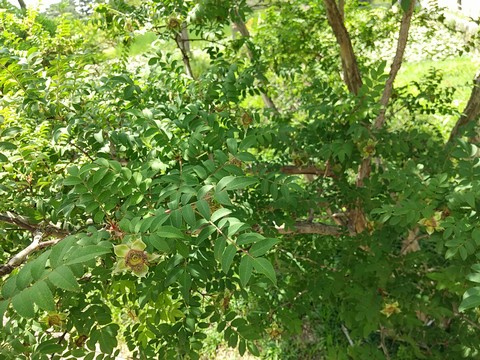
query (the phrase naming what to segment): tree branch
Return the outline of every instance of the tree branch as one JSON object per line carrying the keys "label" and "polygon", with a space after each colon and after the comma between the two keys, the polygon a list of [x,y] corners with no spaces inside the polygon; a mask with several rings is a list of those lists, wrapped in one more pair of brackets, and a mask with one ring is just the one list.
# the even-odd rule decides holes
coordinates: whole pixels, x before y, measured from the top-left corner
{"label": "tree branch", "polygon": [[27,219],[20,215],[14,214],[10,212],[5,212],[7,213],[0,213],[0,222],[3,222],[13,224],[23,229],[33,232],[37,229],[36,228],[35,226],[29,223]]}
{"label": "tree branch", "polygon": [[[66,231],[58,228],[58,227],[51,225],[42,226],[41,224],[32,224],[23,216],[9,212],[4,213],[0,213],[0,222],[3,222],[15,225],[22,229],[30,231],[33,237],[31,243],[25,248],[16,254],[12,256],[6,264],[0,265],[0,276],[6,275],[12,272],[17,267],[24,263],[30,254],[46,247],[54,245],[63,239],[69,233]],[[41,242],[42,239],[49,236],[54,236],[57,238],[45,242]]]}
{"label": "tree branch", "polygon": [[324,0],[328,21],[334,33],[340,48],[340,53],[345,82],[348,88],[351,93],[358,94],[362,84],[361,76],[348,32],[344,24],[342,15],[334,0]]}
{"label": "tree branch", "polygon": [[46,247],[53,246],[64,238],[59,238],[49,241],[41,242],[41,240],[45,235],[43,232],[37,231],[33,235],[32,242],[25,248],[10,258],[10,259],[6,264],[0,265],[0,277],[9,274],[17,267],[24,263],[29,255],[37,251]]}
{"label": "tree branch", "polygon": [[[386,108],[391,97],[393,89],[394,82],[402,63],[405,50],[408,38],[408,34],[413,13],[416,1],[412,0],[408,9],[403,15],[402,18],[396,52],[391,68],[389,76],[386,82],[384,90],[380,101],[381,109],[373,125],[373,129],[379,129],[383,126],[385,122]],[[356,183],[357,187],[363,187],[364,183],[364,179],[370,177],[371,165],[371,156],[365,158],[360,165]]]}
{"label": "tree branch", "polygon": [[380,112],[375,121],[374,126],[375,129],[380,129],[384,125],[387,106],[392,94],[394,81],[402,64],[404,54],[408,38],[408,35],[416,1],[412,0],[407,11],[405,11],[402,17],[396,52],[384,90],[380,102],[381,107]]}
{"label": "tree branch", "polygon": [[[236,10],[236,19],[234,22],[234,29],[240,32],[243,37],[248,38],[251,36],[248,30],[237,9]],[[262,99],[266,108],[272,109],[273,111],[278,112],[278,110],[270,96],[266,93],[262,91],[261,94]],[[248,57],[252,63],[255,59],[255,56],[250,44],[247,43],[247,53]],[[260,80],[261,85],[265,86],[266,84],[265,80]]]}
{"label": "tree branch", "polygon": [[25,4],[24,0],[18,0],[19,5],[22,10],[25,11],[27,10],[26,3]]}
{"label": "tree branch", "polygon": [[179,50],[181,51],[182,55],[182,60],[185,66],[186,75],[193,79],[195,78],[191,67],[189,55],[190,49],[190,44],[189,40],[188,31],[184,23],[182,27],[181,31],[177,32],[175,36],[175,41]]}
{"label": "tree branch", "polygon": [[305,221],[299,221],[294,224],[294,229],[285,229],[285,225],[277,226],[275,227],[277,231],[281,234],[313,234],[326,235],[337,236],[343,234],[342,228],[337,226],[324,224],[322,223],[317,223]]}
{"label": "tree branch", "polygon": [[459,133],[461,128],[467,124],[473,121],[479,121],[480,111],[480,73],[479,71],[474,80],[474,85],[470,97],[466,106],[462,114],[452,130],[447,144],[450,144],[457,137]]}
{"label": "tree branch", "polygon": [[314,166],[300,166],[288,165],[280,168],[280,171],[285,174],[300,175],[305,175],[309,174],[314,175],[318,175],[324,177],[335,177],[335,174],[327,167],[324,169],[319,168]]}

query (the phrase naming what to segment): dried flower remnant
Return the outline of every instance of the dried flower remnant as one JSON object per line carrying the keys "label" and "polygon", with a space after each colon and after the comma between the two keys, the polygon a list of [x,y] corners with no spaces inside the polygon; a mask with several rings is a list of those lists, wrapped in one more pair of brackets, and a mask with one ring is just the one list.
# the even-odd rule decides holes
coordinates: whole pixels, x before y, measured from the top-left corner
{"label": "dried flower remnant", "polygon": [[47,324],[49,328],[52,327],[57,329],[62,328],[63,324],[67,317],[67,315],[63,313],[53,312],[49,312],[48,315],[43,318],[42,321]]}

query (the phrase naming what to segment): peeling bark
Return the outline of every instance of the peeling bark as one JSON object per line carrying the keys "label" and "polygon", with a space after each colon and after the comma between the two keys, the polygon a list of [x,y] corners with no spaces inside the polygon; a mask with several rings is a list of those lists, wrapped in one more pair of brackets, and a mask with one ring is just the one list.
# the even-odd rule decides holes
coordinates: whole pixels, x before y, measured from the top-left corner
{"label": "peeling bark", "polygon": [[340,53],[344,77],[344,81],[351,93],[358,94],[362,84],[361,76],[348,32],[344,24],[342,15],[334,0],[324,0],[325,7],[327,12],[327,19],[334,33],[340,48]]}

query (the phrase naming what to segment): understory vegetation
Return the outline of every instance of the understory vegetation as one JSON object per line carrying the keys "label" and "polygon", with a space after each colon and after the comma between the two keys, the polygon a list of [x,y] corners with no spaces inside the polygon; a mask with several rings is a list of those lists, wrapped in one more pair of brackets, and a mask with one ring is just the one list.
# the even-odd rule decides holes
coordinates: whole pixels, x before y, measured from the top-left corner
{"label": "understory vegetation", "polygon": [[367,1],[243,0],[115,0],[100,2],[66,1],[43,12],[1,2],[0,31],[0,359],[112,359],[122,355],[137,359],[202,359],[239,357],[273,359],[479,359],[480,305],[480,164],[479,160],[480,72],[478,28],[465,30],[465,19],[449,18],[432,0],[425,7],[412,0],[373,4]]}

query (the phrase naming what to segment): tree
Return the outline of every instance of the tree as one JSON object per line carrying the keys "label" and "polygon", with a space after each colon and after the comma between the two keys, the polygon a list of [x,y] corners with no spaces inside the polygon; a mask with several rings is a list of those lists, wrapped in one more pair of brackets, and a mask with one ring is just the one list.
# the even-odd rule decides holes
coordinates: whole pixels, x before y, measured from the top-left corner
{"label": "tree", "polygon": [[[480,178],[474,132],[479,118],[478,87],[474,87],[463,115],[452,106],[453,89],[442,87],[439,71],[415,82],[417,94],[393,84],[403,61],[412,22],[440,25],[427,12],[415,9],[415,1],[404,0],[393,10],[327,0],[307,4],[300,0],[266,3],[257,22],[246,1],[205,0],[190,2],[165,0],[160,2],[116,2],[100,5],[88,21],[58,18],[54,31],[48,31],[32,10],[24,14],[0,13],[3,26],[1,61],[0,221],[2,282],[0,311],[4,318],[0,352],[5,359],[94,357],[98,347],[105,359],[118,353],[119,338],[137,358],[198,358],[207,333],[213,326],[231,347],[257,355],[265,330],[272,339],[302,331],[302,325],[319,319],[332,339],[322,354],[334,358],[455,358],[476,355],[480,295],[471,282],[478,282],[477,248],[480,241],[477,212]],[[154,31],[160,45],[136,64],[129,63],[128,51],[136,33]],[[392,28],[398,35],[388,75],[385,60],[376,55],[381,41],[391,42]],[[102,53],[103,38],[123,45],[121,58],[109,59]],[[457,115],[458,123],[446,137],[433,116]],[[228,36],[233,24],[240,34]]]}

